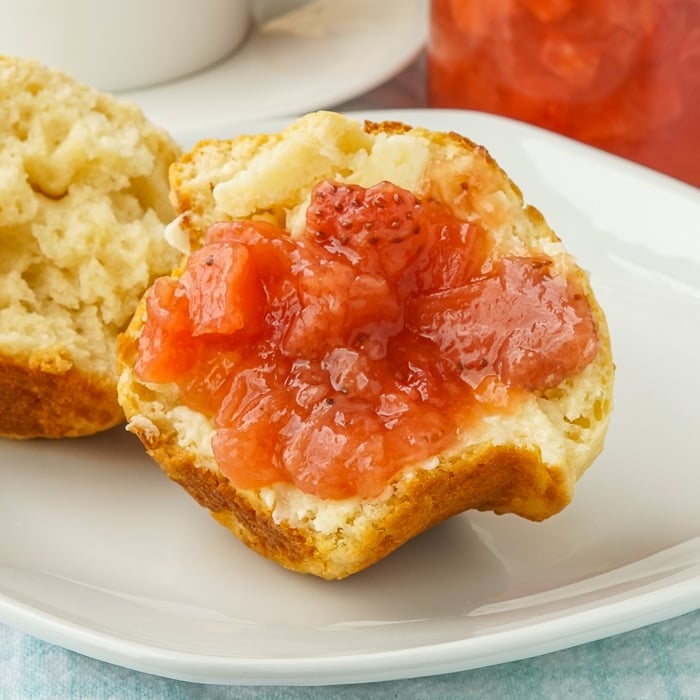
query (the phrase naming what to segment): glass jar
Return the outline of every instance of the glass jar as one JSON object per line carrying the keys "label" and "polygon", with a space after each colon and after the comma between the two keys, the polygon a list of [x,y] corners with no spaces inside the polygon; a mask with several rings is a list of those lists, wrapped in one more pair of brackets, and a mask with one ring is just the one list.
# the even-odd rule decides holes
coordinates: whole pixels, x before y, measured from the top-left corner
{"label": "glass jar", "polygon": [[428,56],[428,98],[430,106],[464,108],[491,112],[536,124],[620,155],[700,187],[700,0],[431,0],[431,31]]}

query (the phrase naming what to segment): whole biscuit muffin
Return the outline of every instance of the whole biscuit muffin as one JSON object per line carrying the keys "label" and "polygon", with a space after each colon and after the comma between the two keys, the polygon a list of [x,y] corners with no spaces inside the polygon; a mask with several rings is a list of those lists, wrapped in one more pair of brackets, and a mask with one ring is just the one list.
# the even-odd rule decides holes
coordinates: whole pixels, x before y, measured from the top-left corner
{"label": "whole biscuit muffin", "polygon": [[363,123],[330,111],[305,115],[280,132],[200,142],[169,170],[178,214],[165,235],[187,255],[172,276],[159,279],[146,294],[118,344],[119,396],[132,431],[165,473],[251,549],[289,569],[329,579],[342,579],[375,563],[423,531],[464,510],[479,509],[541,521],[563,510],[573,498],[575,484],[602,451],[612,409],[614,370],[608,324],[588,278],[537,209],[525,203],[520,190],[483,147],[465,137],[395,122]]}

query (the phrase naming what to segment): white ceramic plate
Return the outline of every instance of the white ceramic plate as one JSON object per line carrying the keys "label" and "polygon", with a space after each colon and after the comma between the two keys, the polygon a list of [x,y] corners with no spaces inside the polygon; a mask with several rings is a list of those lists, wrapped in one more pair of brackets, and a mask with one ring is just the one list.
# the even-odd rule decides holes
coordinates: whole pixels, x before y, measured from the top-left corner
{"label": "white ceramic plate", "polygon": [[343,102],[380,84],[409,64],[423,46],[427,33],[427,0],[314,0],[288,12],[278,13],[287,6],[300,4],[283,0],[265,0],[261,6],[266,10],[244,44],[228,59],[206,70],[183,79],[136,91],[121,93],[121,97],[136,100],[154,122],[176,131],[194,124],[202,128],[296,114]]}
{"label": "white ceramic plate", "polygon": [[[697,398],[700,393],[700,191],[544,131],[490,116],[461,112],[411,111],[368,115],[398,119],[432,128],[457,130],[488,146],[591,272],[593,284],[609,317],[618,367],[616,408],[605,452],[578,485],[573,505],[542,525],[478,512],[458,516],[420,537],[378,565],[347,580],[330,583],[286,572],[247,550],[174,485],[143,454],[138,442],[121,428],[89,439],[59,442],[0,442],[0,619],[44,639],[122,666],[187,680],[239,684],[320,684],[382,680],[460,670],[527,657],[611,635],[686,612],[700,605],[700,452]],[[231,136],[239,129],[234,127],[207,136]]]}

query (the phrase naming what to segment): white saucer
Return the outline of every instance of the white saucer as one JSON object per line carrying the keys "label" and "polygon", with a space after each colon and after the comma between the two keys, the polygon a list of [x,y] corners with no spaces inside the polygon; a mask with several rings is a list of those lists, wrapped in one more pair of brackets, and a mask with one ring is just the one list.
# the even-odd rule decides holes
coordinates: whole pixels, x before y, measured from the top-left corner
{"label": "white saucer", "polygon": [[316,0],[293,11],[258,23],[244,45],[229,58],[209,69],[179,80],[119,95],[137,102],[154,122],[176,131],[194,124],[204,129],[220,125],[302,113],[339,104],[380,84],[409,64],[424,44],[427,32],[427,0],[343,0]]}

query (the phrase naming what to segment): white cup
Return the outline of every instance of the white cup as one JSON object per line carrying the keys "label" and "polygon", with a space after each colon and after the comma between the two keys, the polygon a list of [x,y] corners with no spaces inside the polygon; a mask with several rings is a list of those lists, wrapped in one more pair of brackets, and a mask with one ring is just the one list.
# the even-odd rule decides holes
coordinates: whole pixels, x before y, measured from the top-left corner
{"label": "white cup", "polygon": [[35,58],[47,65],[61,69],[77,79],[106,91],[130,90],[179,78],[207,67],[229,55],[242,43],[251,25],[251,0],[1,0],[0,5],[0,54]]}

